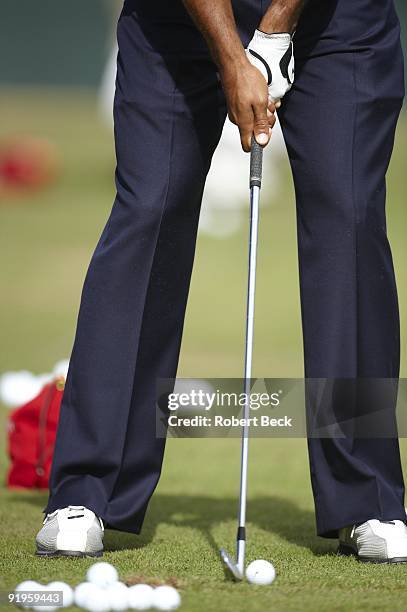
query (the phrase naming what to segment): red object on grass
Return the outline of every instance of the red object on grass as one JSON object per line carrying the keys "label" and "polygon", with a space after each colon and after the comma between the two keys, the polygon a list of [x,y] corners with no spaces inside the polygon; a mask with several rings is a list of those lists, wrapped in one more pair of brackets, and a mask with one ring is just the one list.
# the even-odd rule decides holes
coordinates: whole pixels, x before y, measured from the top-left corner
{"label": "red object on grass", "polygon": [[15,193],[43,188],[53,181],[57,174],[59,165],[55,146],[48,140],[31,136],[17,136],[6,141],[0,142],[0,196],[3,191],[8,195]]}
{"label": "red object on grass", "polygon": [[13,411],[9,417],[8,430],[8,450],[11,463],[7,478],[7,486],[11,488],[30,488],[47,489],[50,473],[64,385],[64,379],[58,379],[46,385],[34,399]]}

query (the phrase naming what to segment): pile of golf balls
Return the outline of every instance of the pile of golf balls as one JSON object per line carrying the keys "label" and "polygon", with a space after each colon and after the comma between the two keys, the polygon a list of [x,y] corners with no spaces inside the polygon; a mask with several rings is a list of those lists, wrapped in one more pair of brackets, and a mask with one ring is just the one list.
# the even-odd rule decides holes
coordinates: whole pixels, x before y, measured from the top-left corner
{"label": "pile of golf balls", "polygon": [[[75,605],[90,612],[112,612],[116,611],[156,609],[161,610],[175,610],[181,606],[181,596],[173,586],[159,586],[155,588],[146,584],[138,584],[128,587],[120,581],[117,571],[113,565],[101,561],[91,566],[87,572],[85,581],[81,583],[74,589],[62,582],[53,582],[47,585],[42,585],[32,581],[25,581],[16,587],[15,592],[24,591],[63,591],[63,608]],[[20,605],[26,609],[51,612],[60,609],[51,605]]]}
{"label": "pile of golf balls", "polygon": [[[39,592],[43,593],[48,591],[51,592],[62,592],[62,607],[65,608],[74,605],[74,591],[69,585],[63,582],[59,581],[52,582],[46,585],[33,581],[29,580],[21,583],[16,587],[14,591],[16,595],[19,593],[34,593]],[[61,606],[54,606],[48,602],[49,603],[41,605],[25,604],[21,603],[20,606],[25,609],[30,609],[38,611],[44,611],[53,612],[58,609],[61,609]]]}

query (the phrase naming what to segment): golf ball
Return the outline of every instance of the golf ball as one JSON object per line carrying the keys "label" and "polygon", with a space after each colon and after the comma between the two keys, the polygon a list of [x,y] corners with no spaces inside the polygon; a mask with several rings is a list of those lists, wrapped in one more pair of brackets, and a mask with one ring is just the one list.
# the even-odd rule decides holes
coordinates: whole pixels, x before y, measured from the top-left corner
{"label": "golf ball", "polygon": [[118,575],[117,571],[114,566],[108,563],[104,562],[94,563],[88,570],[87,573],[87,578],[88,582],[103,588],[107,587],[113,583],[118,581]]}
{"label": "golf ball", "polygon": [[[43,602],[45,603],[40,603],[29,606],[26,606],[37,612],[54,612],[57,610],[57,606],[49,602],[47,603]],[[46,593],[49,589],[48,585],[44,585],[38,584],[37,587],[37,591],[41,591],[41,592],[46,594]]]}
{"label": "golf ball", "polygon": [[99,587],[91,583],[87,582],[83,582],[78,585],[75,589],[74,594],[74,604],[81,608],[85,607],[88,595],[93,592]]}
{"label": "golf ball", "polygon": [[30,580],[26,580],[28,581],[24,581],[16,586],[15,588],[15,592],[24,591],[33,591],[38,590],[39,585],[40,586],[38,582]]}
{"label": "golf ball", "polygon": [[[39,589],[43,585],[41,585],[37,582],[31,580],[27,580],[17,585],[14,591],[15,593],[24,592],[31,592],[39,590]],[[29,604],[23,605],[25,604],[20,602],[19,607],[30,609],[31,605]]]}
{"label": "golf ball", "polygon": [[128,602],[129,608],[136,610],[146,610],[152,607],[153,605],[154,589],[150,586],[146,584],[137,584],[128,588]]}
{"label": "golf ball", "polygon": [[108,612],[110,609],[110,603],[105,589],[95,586],[95,587],[86,594],[84,603],[83,607],[90,612]]}
{"label": "golf ball", "polygon": [[246,576],[248,581],[253,584],[260,585],[270,585],[275,580],[276,574],[274,566],[269,562],[265,560],[256,560],[249,564],[246,570]]}
{"label": "golf ball", "polygon": [[128,588],[124,583],[120,582],[115,582],[110,585],[106,590],[106,595],[109,604],[110,610],[120,612],[128,609]]}
{"label": "golf ball", "polygon": [[74,602],[74,593],[72,588],[67,584],[61,581],[55,581],[48,584],[47,587],[48,590],[57,592],[62,591],[62,607],[66,608],[72,606]]}
{"label": "golf ball", "polygon": [[154,607],[160,610],[174,610],[178,608],[181,604],[181,598],[177,590],[170,586],[160,586],[153,590],[153,607]]}

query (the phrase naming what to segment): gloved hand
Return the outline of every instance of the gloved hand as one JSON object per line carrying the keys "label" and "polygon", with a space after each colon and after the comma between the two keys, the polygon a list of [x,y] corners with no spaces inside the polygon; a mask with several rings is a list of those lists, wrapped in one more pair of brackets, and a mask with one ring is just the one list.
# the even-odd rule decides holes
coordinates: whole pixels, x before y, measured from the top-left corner
{"label": "gloved hand", "polygon": [[292,36],[288,33],[283,33],[269,34],[256,30],[253,37],[246,50],[248,58],[253,65],[260,70],[267,82],[269,93],[269,99],[274,102],[280,101],[283,97],[291,88],[294,81],[294,60]]}

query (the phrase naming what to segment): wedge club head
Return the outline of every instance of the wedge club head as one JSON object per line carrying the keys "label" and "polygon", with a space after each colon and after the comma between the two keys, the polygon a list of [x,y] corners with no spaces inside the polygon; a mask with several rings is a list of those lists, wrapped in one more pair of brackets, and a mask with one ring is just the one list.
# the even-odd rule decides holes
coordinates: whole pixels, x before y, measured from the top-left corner
{"label": "wedge club head", "polygon": [[221,558],[224,568],[228,575],[236,581],[243,581],[243,575],[242,573],[229,555],[225,549],[221,549],[220,554]]}

